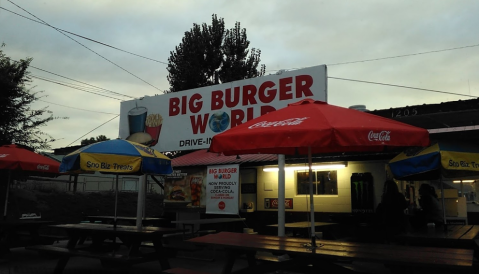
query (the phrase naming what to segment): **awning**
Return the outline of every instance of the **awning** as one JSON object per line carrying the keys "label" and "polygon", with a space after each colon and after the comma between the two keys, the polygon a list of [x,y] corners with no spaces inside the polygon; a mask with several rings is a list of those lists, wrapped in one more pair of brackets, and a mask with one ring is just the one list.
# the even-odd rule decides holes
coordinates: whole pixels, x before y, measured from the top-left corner
{"label": "awning", "polygon": [[213,153],[209,152],[205,149],[203,149],[172,159],[172,167],[199,166],[218,165],[229,164],[233,164],[258,163],[277,162],[277,154],[250,154],[235,156],[226,156],[220,153]]}

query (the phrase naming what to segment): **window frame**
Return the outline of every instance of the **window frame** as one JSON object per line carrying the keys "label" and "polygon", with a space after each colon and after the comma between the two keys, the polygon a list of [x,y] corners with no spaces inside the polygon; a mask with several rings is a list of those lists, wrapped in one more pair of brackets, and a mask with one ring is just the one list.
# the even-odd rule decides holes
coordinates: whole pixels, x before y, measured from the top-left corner
{"label": "window frame", "polygon": [[[338,177],[337,170],[313,170],[313,180],[314,196],[318,196],[337,195],[339,194],[338,183]],[[296,195],[309,195],[309,170],[299,170],[295,172],[295,177]],[[335,182],[334,187],[332,193],[326,193],[325,189],[327,184],[322,184],[323,188],[320,193],[320,187],[318,181],[318,175],[324,178],[325,174],[329,172],[330,174],[326,176],[334,177],[331,181]],[[298,178],[301,173],[308,175],[302,176],[304,178]],[[299,185],[303,184],[303,186]],[[301,194],[300,192],[301,189]]]}

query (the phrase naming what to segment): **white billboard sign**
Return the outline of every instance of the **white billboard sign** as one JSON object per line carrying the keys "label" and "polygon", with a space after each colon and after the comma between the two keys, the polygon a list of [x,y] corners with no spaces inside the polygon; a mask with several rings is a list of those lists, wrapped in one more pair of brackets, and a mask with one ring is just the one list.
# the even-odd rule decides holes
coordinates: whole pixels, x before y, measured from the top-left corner
{"label": "white billboard sign", "polygon": [[239,164],[234,164],[232,165],[210,166],[207,167],[206,201],[206,214],[239,214]]}
{"label": "white billboard sign", "polygon": [[306,98],[327,101],[327,69],[325,65],[290,71],[286,71],[279,74],[264,76],[195,89],[143,98],[139,100],[121,102],[119,133],[120,138],[139,141],[148,144],[161,152],[200,149],[208,148],[214,135],[241,124],[247,121]]}

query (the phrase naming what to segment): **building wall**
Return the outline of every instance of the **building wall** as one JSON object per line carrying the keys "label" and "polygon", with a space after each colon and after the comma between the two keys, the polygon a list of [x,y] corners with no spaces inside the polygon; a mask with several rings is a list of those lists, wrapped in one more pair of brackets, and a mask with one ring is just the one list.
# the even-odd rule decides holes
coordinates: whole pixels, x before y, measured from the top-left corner
{"label": "building wall", "polygon": [[[352,173],[360,173],[369,172],[373,175],[374,195],[374,200],[375,208],[380,201],[383,188],[383,184],[387,177],[386,168],[387,161],[376,161],[374,162],[348,162],[347,167],[338,170],[337,174],[338,184],[338,195],[316,195],[314,198],[314,204],[315,212],[327,212],[348,213],[352,212],[351,201],[351,177]],[[264,209],[264,198],[278,198],[278,180],[276,172],[264,172],[262,167],[258,167],[257,172],[258,175],[257,180],[258,187],[256,203],[256,210],[261,211],[276,211],[276,209]],[[293,198],[293,209],[289,209],[285,210],[294,212],[305,211],[309,211],[310,203],[309,195],[296,195],[295,171],[285,171],[285,198]]]}

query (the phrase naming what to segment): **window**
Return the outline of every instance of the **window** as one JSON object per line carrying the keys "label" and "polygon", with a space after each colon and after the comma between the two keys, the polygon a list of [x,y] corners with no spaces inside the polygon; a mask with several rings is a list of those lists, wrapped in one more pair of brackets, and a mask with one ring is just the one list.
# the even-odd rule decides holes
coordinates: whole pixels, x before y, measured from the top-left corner
{"label": "window", "polygon": [[[312,177],[313,185],[313,191],[314,195],[338,195],[337,180],[337,171],[313,171]],[[296,175],[297,189],[297,194],[309,194],[309,171],[297,171]]]}
{"label": "window", "polygon": [[253,194],[257,192],[257,173],[256,169],[240,169],[240,174],[241,190],[241,194]]}

